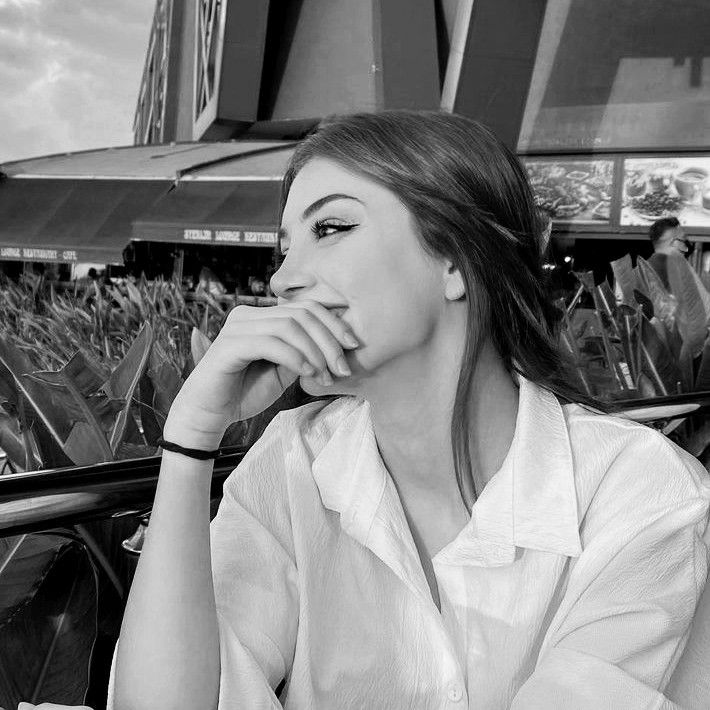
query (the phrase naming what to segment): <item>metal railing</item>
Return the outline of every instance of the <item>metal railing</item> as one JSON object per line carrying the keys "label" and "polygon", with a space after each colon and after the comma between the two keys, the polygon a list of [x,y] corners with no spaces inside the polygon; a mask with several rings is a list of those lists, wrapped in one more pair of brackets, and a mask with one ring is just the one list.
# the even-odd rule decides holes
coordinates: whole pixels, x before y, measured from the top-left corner
{"label": "metal railing", "polygon": [[[43,530],[52,527],[71,526],[88,520],[131,515],[138,517],[150,512],[155,494],[160,466],[160,455],[146,458],[115,461],[91,465],[4,475],[0,476],[0,537]],[[657,423],[660,430],[669,433],[688,416],[710,409],[710,392],[699,392],[642,400],[629,400],[619,404],[620,410],[614,413],[639,421]],[[215,461],[211,494],[212,499],[221,498],[223,482],[245,455],[248,447],[232,447]]]}
{"label": "metal railing", "polygon": [[[78,466],[0,476],[0,537],[39,531],[49,528],[71,526],[88,520],[131,515],[139,516],[148,512],[152,506],[158,479],[161,456],[115,461],[85,466]],[[212,499],[221,497],[223,482],[244,456],[246,448],[235,448],[229,450],[215,461],[211,494]]]}

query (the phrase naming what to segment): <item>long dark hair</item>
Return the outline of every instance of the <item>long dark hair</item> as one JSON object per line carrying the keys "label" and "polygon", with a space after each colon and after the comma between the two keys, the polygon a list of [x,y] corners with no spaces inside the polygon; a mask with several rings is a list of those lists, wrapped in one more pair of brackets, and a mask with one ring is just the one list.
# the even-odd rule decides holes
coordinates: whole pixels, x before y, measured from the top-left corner
{"label": "long dark hair", "polygon": [[329,117],[297,147],[282,182],[282,213],[293,180],[304,165],[313,158],[325,158],[377,182],[392,191],[415,217],[422,246],[432,256],[451,260],[464,277],[468,306],[467,332],[452,417],[451,436],[457,484],[468,511],[479,495],[474,482],[469,443],[471,424],[470,394],[480,348],[488,336],[508,369],[553,392],[562,402],[575,402],[603,411],[607,407],[583,392],[571,364],[558,346],[556,330],[560,314],[548,297],[542,262],[542,234],[545,224],[534,203],[527,176],[516,156],[483,125],[460,115],[431,111],[396,110]]}

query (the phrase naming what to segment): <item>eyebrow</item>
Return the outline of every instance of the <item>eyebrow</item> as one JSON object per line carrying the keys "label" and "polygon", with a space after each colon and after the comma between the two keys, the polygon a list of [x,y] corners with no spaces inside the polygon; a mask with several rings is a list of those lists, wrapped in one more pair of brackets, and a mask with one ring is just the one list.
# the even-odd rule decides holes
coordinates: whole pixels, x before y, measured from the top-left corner
{"label": "eyebrow", "polygon": [[[352,200],[364,204],[361,200],[353,196],[342,193],[332,193],[320,198],[315,201],[304,210],[301,217],[301,221],[305,221],[322,207],[332,201],[342,199]],[[279,248],[281,240],[288,237],[287,230],[283,227],[278,228],[278,236]]]}

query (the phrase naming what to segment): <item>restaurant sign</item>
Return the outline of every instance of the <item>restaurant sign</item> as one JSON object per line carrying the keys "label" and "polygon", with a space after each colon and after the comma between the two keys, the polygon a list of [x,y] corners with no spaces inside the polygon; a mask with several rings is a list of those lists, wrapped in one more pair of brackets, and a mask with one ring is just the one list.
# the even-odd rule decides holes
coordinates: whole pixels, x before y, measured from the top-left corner
{"label": "restaurant sign", "polygon": [[78,255],[76,250],[68,250],[28,247],[0,247],[0,260],[4,259],[43,262],[75,262],[79,260]]}
{"label": "restaurant sign", "polygon": [[183,240],[192,242],[236,244],[262,246],[260,245],[275,246],[277,243],[277,233],[269,231],[251,231],[220,229],[183,229]]}
{"label": "restaurant sign", "polygon": [[624,160],[621,225],[640,225],[647,226],[654,221],[664,217],[677,217],[683,226],[710,228],[710,157],[669,157],[665,156],[653,158],[633,158]]}
{"label": "restaurant sign", "polygon": [[611,215],[611,202],[614,165],[613,160],[604,159],[574,160],[557,159],[553,160],[538,160],[522,159],[534,192],[536,205],[545,212],[556,222],[591,224],[609,224]]}

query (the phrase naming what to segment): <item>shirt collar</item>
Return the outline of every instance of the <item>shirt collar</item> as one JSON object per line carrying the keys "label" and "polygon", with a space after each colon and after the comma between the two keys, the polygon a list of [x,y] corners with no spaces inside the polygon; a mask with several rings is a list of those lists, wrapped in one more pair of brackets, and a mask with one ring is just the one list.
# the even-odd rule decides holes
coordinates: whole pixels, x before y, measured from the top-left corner
{"label": "shirt collar", "polygon": [[[581,555],[576,491],[571,444],[562,406],[553,393],[519,376],[520,398],[513,441],[501,468],[489,481],[473,505],[471,518],[456,538],[435,556],[435,561],[445,564],[496,566],[511,564],[515,558],[515,547],[522,547],[574,557]],[[397,514],[396,490],[378,450],[371,419],[369,401],[354,397],[344,397],[328,408],[326,427],[330,438],[313,461],[312,471],[324,505],[339,514],[343,530],[366,546],[371,546],[375,523],[381,522],[385,513],[390,517]],[[410,541],[408,529],[401,529],[404,518],[401,514],[399,521],[385,521],[391,533],[399,532]]]}

